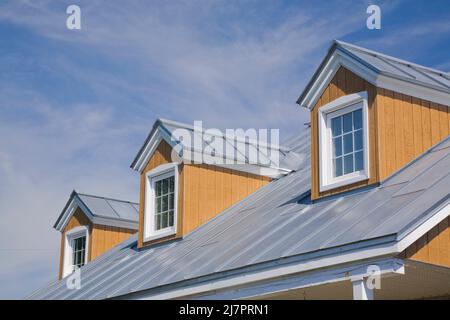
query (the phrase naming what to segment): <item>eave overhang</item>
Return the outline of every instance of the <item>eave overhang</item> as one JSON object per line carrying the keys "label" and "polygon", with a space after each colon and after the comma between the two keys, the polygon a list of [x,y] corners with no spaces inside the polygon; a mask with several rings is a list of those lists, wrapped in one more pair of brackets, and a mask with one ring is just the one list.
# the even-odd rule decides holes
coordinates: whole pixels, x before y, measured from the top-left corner
{"label": "eave overhang", "polygon": [[341,45],[339,41],[334,41],[327,54],[298,99],[297,104],[310,110],[314,107],[329,83],[341,66],[352,72],[376,87],[386,89],[407,95],[448,106],[450,101],[450,90],[444,90],[439,87],[417,81],[413,79],[402,77],[392,73],[380,70],[358,57]]}
{"label": "eave overhang", "polygon": [[59,232],[63,232],[68,223],[75,212],[77,208],[80,208],[84,214],[92,224],[115,227],[130,229],[134,230],[138,230],[138,222],[129,220],[121,219],[116,219],[109,217],[104,217],[98,214],[94,215],[88,207],[82,200],[78,195],[76,191],[73,191],[68,201],[59,216],[53,227]]}

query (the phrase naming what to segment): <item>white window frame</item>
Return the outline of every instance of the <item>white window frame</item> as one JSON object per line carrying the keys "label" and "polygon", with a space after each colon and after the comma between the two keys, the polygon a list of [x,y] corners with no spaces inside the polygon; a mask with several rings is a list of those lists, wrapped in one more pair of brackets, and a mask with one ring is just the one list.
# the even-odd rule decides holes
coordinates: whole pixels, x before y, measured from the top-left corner
{"label": "white window frame", "polygon": [[63,270],[63,278],[73,273],[72,269],[73,261],[72,262],[73,254],[73,249],[72,244],[73,240],[82,237],[86,237],[85,252],[85,266],[88,262],[89,246],[89,230],[87,226],[79,226],[72,229],[65,233],[64,257]]}
{"label": "white window frame", "polygon": [[[143,238],[144,242],[153,240],[173,235],[177,233],[178,203],[178,186],[179,174],[178,163],[170,163],[159,166],[145,174],[145,196],[144,219]],[[165,179],[174,175],[174,225],[160,230],[155,230],[154,222],[155,204],[155,183],[160,180]]]}
{"label": "white window frame", "polygon": [[[370,178],[369,136],[368,132],[369,128],[368,107],[368,93],[364,91],[339,98],[319,108],[318,112],[319,134],[319,191],[322,192],[361,181],[366,180]],[[363,170],[354,172],[337,177],[333,177],[332,144],[331,119],[337,116],[345,114],[359,109],[362,109],[363,151],[364,160],[363,162],[364,166]]]}

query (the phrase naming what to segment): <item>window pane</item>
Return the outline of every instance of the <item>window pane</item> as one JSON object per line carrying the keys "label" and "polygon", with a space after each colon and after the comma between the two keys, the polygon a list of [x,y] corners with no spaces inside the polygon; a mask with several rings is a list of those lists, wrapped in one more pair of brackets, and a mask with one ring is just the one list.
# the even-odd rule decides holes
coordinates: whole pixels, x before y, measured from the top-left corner
{"label": "window pane", "polygon": [[353,154],[351,154],[344,157],[344,174],[347,174],[353,172]]}
{"label": "window pane", "polygon": [[342,137],[336,137],[338,138],[333,138],[333,157],[337,157],[341,155],[342,155]]}
{"label": "window pane", "polygon": [[363,170],[364,165],[363,162],[363,151],[360,151],[355,153],[355,171],[358,171]]}
{"label": "window pane", "polygon": [[169,192],[174,192],[174,178],[173,176],[169,178]]}
{"label": "window pane", "polygon": [[157,181],[156,184],[156,196],[160,196],[161,194],[161,181]]}
{"label": "window pane", "polygon": [[170,227],[174,226],[174,211],[172,210],[170,211],[169,212],[169,225]]}
{"label": "window pane", "polygon": [[173,209],[174,207],[174,195],[172,192],[169,196],[169,209]]}
{"label": "window pane", "polygon": [[166,212],[162,214],[162,228],[166,228],[168,225],[168,212]]}
{"label": "window pane", "polygon": [[162,199],[161,197],[157,198],[156,199],[156,213],[160,213],[162,211],[161,207]]}
{"label": "window pane", "polygon": [[162,194],[167,194],[168,192],[168,179],[164,179],[163,181],[162,179]]}
{"label": "window pane", "polygon": [[346,154],[352,152],[353,152],[353,138],[351,133],[344,135],[344,154]]}
{"label": "window pane", "polygon": [[159,214],[155,216],[155,229],[157,230],[161,229],[161,215]]}
{"label": "window pane", "polygon": [[354,132],[355,144],[355,151],[357,150],[361,150],[363,147],[363,131],[361,130],[359,130]]}
{"label": "window pane", "polygon": [[356,129],[354,130],[362,128],[362,110],[360,109],[353,112],[354,129]]}
{"label": "window pane", "polygon": [[342,157],[341,157],[334,159],[334,176],[337,177],[341,176],[342,174]]}
{"label": "window pane", "polygon": [[162,199],[162,212],[167,211],[168,209],[168,196],[163,196]]}
{"label": "window pane", "polygon": [[331,120],[332,133],[333,137],[336,136],[341,135],[342,133],[342,127],[341,125],[342,117],[336,117]]}
{"label": "window pane", "polygon": [[352,131],[352,113],[348,113],[348,114],[343,115],[343,132],[346,133]]}

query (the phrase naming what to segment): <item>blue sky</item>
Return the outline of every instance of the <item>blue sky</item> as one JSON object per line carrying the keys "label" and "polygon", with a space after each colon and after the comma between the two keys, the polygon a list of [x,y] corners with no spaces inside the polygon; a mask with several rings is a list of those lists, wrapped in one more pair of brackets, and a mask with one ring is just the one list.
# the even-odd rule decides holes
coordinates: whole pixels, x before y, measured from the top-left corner
{"label": "blue sky", "polygon": [[[203,120],[207,127],[232,128],[280,128],[282,139],[298,131],[310,115],[295,104],[296,99],[325,54],[332,40],[339,39],[444,71],[450,71],[450,2],[445,0],[425,1],[181,1],[47,1],[43,0],[0,2],[0,191],[0,298],[20,298],[55,278],[57,273],[60,237],[51,227],[72,190],[137,201],[138,195],[138,176],[128,167],[156,118],[161,117],[190,123],[194,120]],[[77,31],[68,30],[65,25],[67,5],[76,3],[82,8],[82,29]],[[366,9],[369,4],[378,4],[382,11],[382,29],[370,31],[366,27]]]}

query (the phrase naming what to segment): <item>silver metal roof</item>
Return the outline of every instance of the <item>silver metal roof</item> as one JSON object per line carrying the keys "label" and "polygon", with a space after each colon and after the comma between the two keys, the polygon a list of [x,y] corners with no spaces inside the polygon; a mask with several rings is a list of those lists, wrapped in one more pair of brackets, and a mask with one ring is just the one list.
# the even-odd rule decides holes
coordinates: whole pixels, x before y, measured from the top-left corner
{"label": "silver metal roof", "polygon": [[97,196],[79,193],[75,191],[73,191],[66,205],[55,223],[54,227],[59,230],[64,226],[72,211],[70,210],[71,206],[79,206],[85,213],[88,218],[93,220],[94,223],[110,225],[108,222],[114,222],[114,225],[121,226],[122,222],[123,226],[128,228],[137,229],[137,225],[139,213],[139,204],[132,202]]}
{"label": "silver metal roof", "polygon": [[[268,184],[178,241],[168,242],[140,251],[136,248],[136,235],[81,268],[83,287],[79,290],[68,290],[64,281],[57,281],[34,293],[30,299],[101,299],[117,297],[144,290],[163,292],[174,285],[182,286],[209,277],[222,277],[227,274],[243,272],[275,262],[281,264],[291,258],[306,260],[323,255],[330,250],[344,250],[350,246],[369,246],[375,242],[400,240],[401,235],[421,223],[436,204],[449,198],[450,190],[450,136],[378,186],[331,197],[312,203],[310,199],[310,165]],[[309,133],[304,133],[296,139],[290,139],[289,145],[309,153]]]}
{"label": "silver metal roof", "polygon": [[[233,161],[235,170],[258,173],[258,167],[264,172],[271,172],[263,169],[275,169],[277,173],[276,177],[286,174],[293,170],[297,170],[302,160],[301,155],[287,147],[271,141],[264,143],[259,140],[252,139],[245,135],[245,129],[242,134],[222,132],[224,134],[216,134],[212,131],[205,128],[197,129],[190,125],[170,120],[162,119],[158,119],[155,123],[146,140],[136,156],[131,166],[132,168],[143,167],[147,154],[152,149],[148,147],[156,134],[160,130],[167,134],[169,144],[175,145],[180,144],[182,148],[183,158],[185,161],[193,158],[193,153],[197,153],[204,154],[207,149],[218,145],[222,146],[222,150],[215,150],[217,159],[228,159]],[[189,140],[182,139],[184,131],[188,133]],[[195,145],[194,140],[201,142],[201,145]],[[214,140],[214,144],[208,144]]]}
{"label": "silver metal roof", "polygon": [[78,196],[88,208],[92,214],[94,216],[124,220],[137,222],[139,213],[139,204],[127,201],[120,200],[103,197],[77,193]]}
{"label": "silver metal roof", "polygon": [[426,67],[410,62],[393,57],[347,43],[340,41],[336,41],[337,47],[338,49],[346,51],[374,68],[381,73],[410,82],[414,82],[446,92],[450,92],[450,77],[446,72]]}

